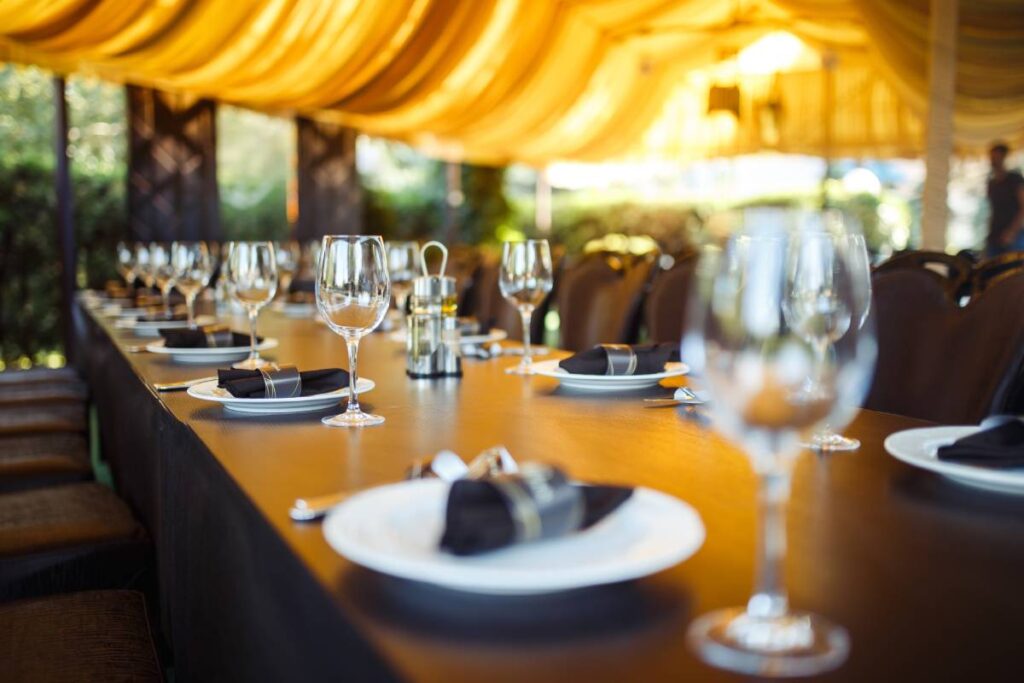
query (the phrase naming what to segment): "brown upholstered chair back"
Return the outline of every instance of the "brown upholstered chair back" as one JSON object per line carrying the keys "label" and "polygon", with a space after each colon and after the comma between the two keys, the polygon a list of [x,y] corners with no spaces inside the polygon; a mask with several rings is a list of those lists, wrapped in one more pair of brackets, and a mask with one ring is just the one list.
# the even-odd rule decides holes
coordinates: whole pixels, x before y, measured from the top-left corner
{"label": "brown upholstered chair back", "polygon": [[889,272],[895,270],[921,270],[941,284],[950,296],[956,299],[965,294],[969,294],[969,284],[973,263],[961,255],[951,255],[943,252],[921,251],[908,251],[894,256],[875,267],[876,272]]}
{"label": "brown upholstered chair back", "polygon": [[1011,252],[987,259],[975,265],[970,278],[970,287],[972,296],[978,296],[991,286],[1005,278],[1010,278],[1024,270],[1024,252]]}
{"label": "brown upholstered chair back", "polygon": [[974,424],[989,414],[1007,409],[1024,363],[1024,275],[1004,279],[962,308],[949,296],[941,281],[920,269],[896,269],[886,272],[876,272],[873,278],[874,296],[873,302],[879,346],[879,356],[874,383],[865,404],[867,408],[927,419],[946,424]]}
{"label": "brown upholstered chair back", "polygon": [[557,299],[560,319],[561,347],[573,351],[583,350],[599,343],[631,343],[636,341],[639,329],[643,298],[655,265],[654,257],[639,260],[628,266],[614,267],[610,259],[601,254],[585,258],[571,268],[567,268],[562,277]]}
{"label": "brown upholstered chair back", "polygon": [[677,259],[675,263],[670,269],[660,271],[655,275],[645,301],[644,319],[648,337],[653,342],[679,342],[685,329],[686,315],[690,290],[694,281],[699,254],[693,253]]}

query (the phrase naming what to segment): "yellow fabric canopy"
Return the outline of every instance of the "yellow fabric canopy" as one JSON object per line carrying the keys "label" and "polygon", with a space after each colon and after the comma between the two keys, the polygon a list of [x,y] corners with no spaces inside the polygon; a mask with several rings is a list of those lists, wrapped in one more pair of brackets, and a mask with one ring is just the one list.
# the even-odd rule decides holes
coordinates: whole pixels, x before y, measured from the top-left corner
{"label": "yellow fabric canopy", "polygon": [[[193,93],[263,110],[330,118],[372,133],[407,140],[440,157],[499,162],[518,160],[539,164],[558,159],[592,160],[634,155],[696,156],[770,149],[822,154],[907,155],[922,148],[921,117],[927,105],[928,1],[917,0],[497,0],[1,0],[0,5],[0,59],[37,64],[63,72],[82,71],[113,80]],[[958,140],[965,145],[983,144],[994,137],[1020,138],[1024,118],[1024,4],[1016,0],[962,0],[956,114]],[[816,58],[775,72],[747,74],[735,56],[751,43],[782,29],[799,37]],[[714,85],[738,88],[738,107],[732,114],[708,113],[708,93]]]}

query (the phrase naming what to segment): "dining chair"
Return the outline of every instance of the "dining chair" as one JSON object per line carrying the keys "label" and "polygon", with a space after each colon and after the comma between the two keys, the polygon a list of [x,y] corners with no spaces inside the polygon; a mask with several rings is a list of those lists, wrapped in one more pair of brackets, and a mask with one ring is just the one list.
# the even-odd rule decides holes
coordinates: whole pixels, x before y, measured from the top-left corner
{"label": "dining chair", "polygon": [[126,589],[81,592],[19,601],[0,605],[0,679],[12,683],[35,681],[131,681],[139,683],[160,682],[163,678],[143,594]]}
{"label": "dining chair", "polygon": [[694,282],[699,253],[695,251],[688,251],[679,255],[671,267],[665,270],[659,270],[654,276],[644,304],[644,319],[648,340],[654,342],[680,342],[685,328],[687,307],[691,288]]}
{"label": "dining chair", "polygon": [[634,343],[639,335],[644,296],[657,262],[657,253],[638,258],[605,254],[590,254],[565,270],[557,297],[560,322],[561,348],[579,352],[600,343]]}
{"label": "dining chair", "polygon": [[920,270],[940,283],[954,301],[960,301],[962,297],[971,294],[969,284],[973,263],[961,254],[953,255],[942,252],[926,251],[906,251],[895,255],[874,268],[874,272],[882,273],[897,270]]}
{"label": "dining chair", "polygon": [[81,482],[0,494],[0,601],[87,589],[137,587],[147,579],[150,562],[150,545],[146,533],[123,501],[108,487],[96,482]]}
{"label": "dining chair", "polygon": [[972,296],[978,296],[985,292],[988,288],[1003,279],[1011,277],[1024,270],[1024,252],[1015,251],[990,258],[977,263],[970,274],[970,289]]}
{"label": "dining chair", "polygon": [[874,381],[864,405],[870,409],[901,414],[947,424],[975,424],[988,415],[1008,410],[1017,396],[1024,356],[1024,273],[1001,280],[961,308],[944,283],[922,269],[894,269],[873,273],[873,308],[878,340],[878,359]]}

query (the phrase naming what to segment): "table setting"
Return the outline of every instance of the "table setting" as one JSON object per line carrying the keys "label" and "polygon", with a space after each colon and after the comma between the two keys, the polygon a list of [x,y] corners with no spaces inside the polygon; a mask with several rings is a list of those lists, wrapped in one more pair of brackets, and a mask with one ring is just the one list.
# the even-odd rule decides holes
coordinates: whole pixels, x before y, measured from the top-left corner
{"label": "table setting", "polygon": [[[656,422],[665,431],[664,407],[678,409],[677,427],[692,440],[717,432],[745,451],[754,475],[758,524],[752,551],[755,576],[751,597],[744,607],[699,610],[691,616],[680,642],[710,667],[765,676],[809,675],[843,667],[861,636],[840,612],[791,606],[783,577],[785,508],[798,455],[812,445],[820,457],[848,457],[813,440],[820,431],[840,436],[862,398],[874,361],[866,273],[859,265],[859,245],[835,225],[815,223],[793,227],[754,215],[751,230],[733,237],[709,277],[719,285],[704,292],[682,343],[599,344],[572,354],[537,360],[526,338],[521,361],[506,365],[503,352],[474,357],[473,348],[510,347],[500,329],[474,340],[472,324],[446,303],[456,290],[445,270],[426,272],[423,248],[418,253],[421,270],[407,281],[406,314],[394,319],[404,330],[404,359],[384,336],[371,343],[370,380],[360,372],[360,346],[382,324],[393,304],[386,245],[378,236],[326,236],[315,268],[314,305],[349,360],[345,368],[279,338],[292,317],[273,306],[280,277],[273,243],[240,243],[226,248],[223,265],[229,294],[242,305],[251,327],[246,331],[175,310],[177,329],[162,327],[145,349],[152,358],[217,366],[207,375],[151,385],[169,400],[221,405],[225,416],[245,417],[232,428],[265,435],[288,429],[349,428],[339,442],[327,429],[316,441],[346,451],[363,439],[384,444],[415,428],[421,436],[400,442],[407,446],[451,437],[449,404],[465,386],[487,380],[493,396],[518,393],[539,408],[546,403],[597,415],[594,431]],[[289,489],[295,501],[278,513],[297,526],[315,524],[327,551],[365,571],[402,581],[407,592],[437,588],[471,596],[552,596],[602,586],[610,590],[680,572],[691,577],[716,529],[704,519],[708,499],[685,486],[638,483],[627,469],[596,477],[581,457],[562,463],[561,441],[551,425],[534,444],[488,448],[467,462],[442,440],[433,458],[419,461],[423,447],[401,448],[386,455],[392,478],[375,474],[371,483]],[[890,458],[984,491],[1020,494],[1024,421],[1008,416],[975,426],[896,429],[883,440]],[[502,292],[523,316],[547,290],[544,245],[505,246]],[[410,410],[393,399],[401,386],[423,411],[436,402],[437,415],[410,425]],[[258,336],[257,321],[266,307],[279,315],[268,320],[273,336]],[[384,392],[373,413],[365,412],[359,398],[371,390]],[[481,425],[480,441],[502,424],[501,417]],[[483,410],[487,400],[476,394],[462,410]],[[567,443],[583,449],[586,428]],[[305,415],[309,419],[273,421],[275,415]],[[536,391],[552,381],[568,391]],[[272,361],[261,354],[274,348],[282,352]],[[543,409],[527,423],[546,421]],[[643,450],[630,456],[642,467]]]}

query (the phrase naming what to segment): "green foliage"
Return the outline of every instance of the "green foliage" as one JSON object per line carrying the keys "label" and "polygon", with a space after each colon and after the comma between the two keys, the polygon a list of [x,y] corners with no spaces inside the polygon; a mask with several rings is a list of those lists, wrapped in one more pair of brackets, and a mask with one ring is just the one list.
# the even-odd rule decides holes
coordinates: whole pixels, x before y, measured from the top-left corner
{"label": "green foliage", "polygon": [[613,198],[603,202],[596,198],[581,198],[577,196],[556,194],[554,198],[552,237],[555,241],[564,244],[569,253],[579,253],[588,241],[613,233],[620,233],[629,236],[649,236],[654,238],[665,253],[675,253],[694,243],[702,221],[692,207],[681,203],[645,203]]}

